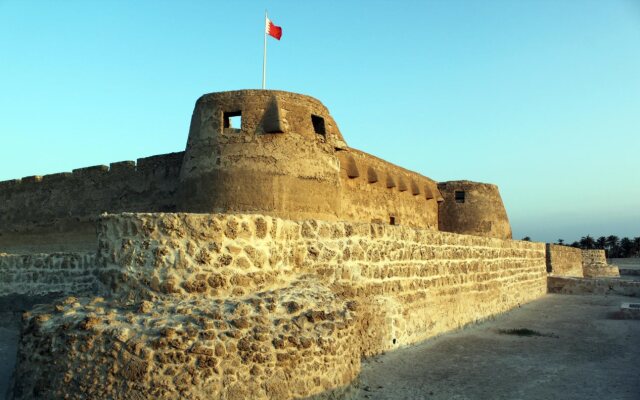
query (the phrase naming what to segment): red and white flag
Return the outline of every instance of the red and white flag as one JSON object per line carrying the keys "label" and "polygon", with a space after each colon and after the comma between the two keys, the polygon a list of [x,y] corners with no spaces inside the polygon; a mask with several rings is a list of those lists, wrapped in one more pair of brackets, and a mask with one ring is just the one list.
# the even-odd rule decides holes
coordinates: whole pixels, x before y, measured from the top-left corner
{"label": "red and white flag", "polygon": [[280,40],[282,35],[282,28],[273,24],[273,23],[267,16],[266,18],[266,34],[267,34],[278,40]]}

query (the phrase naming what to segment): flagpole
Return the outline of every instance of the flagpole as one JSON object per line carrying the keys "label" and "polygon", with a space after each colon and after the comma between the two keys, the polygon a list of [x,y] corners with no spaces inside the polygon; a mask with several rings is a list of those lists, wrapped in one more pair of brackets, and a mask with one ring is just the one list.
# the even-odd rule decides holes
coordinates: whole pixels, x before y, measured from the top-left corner
{"label": "flagpole", "polygon": [[266,27],[268,18],[267,14],[267,10],[265,10],[265,23],[263,31],[264,38],[264,42],[263,63],[263,68],[262,85],[262,89],[265,90],[266,88],[266,69],[267,47],[267,40]]}

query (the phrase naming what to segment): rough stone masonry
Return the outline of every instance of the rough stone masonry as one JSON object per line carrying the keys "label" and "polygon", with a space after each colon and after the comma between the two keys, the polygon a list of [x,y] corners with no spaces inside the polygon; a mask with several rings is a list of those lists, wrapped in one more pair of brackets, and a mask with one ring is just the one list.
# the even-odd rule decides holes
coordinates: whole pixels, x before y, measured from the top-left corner
{"label": "rough stone masonry", "polygon": [[0,182],[0,297],[61,295],[54,303],[39,305],[24,315],[12,396],[17,399],[40,398],[100,399],[104,398],[281,399],[306,397],[348,385],[358,375],[361,358],[416,342],[505,311],[546,294],[548,273],[585,276],[582,255],[562,248],[546,251],[544,244],[511,240],[510,225],[497,186],[467,181],[439,182],[349,147],[325,106],[309,96],[278,91],[244,90],[203,95],[196,103],[185,151],[56,174]]}
{"label": "rough stone masonry", "polygon": [[103,296],[69,297],[50,305],[39,306],[25,315],[14,392],[15,398],[163,398],[281,399],[304,397],[349,384],[359,372],[360,358],[412,343],[510,309],[546,294],[545,250],[543,244],[455,234],[388,225],[308,220],[300,222],[256,215],[204,214],[122,214],[102,217],[99,223],[99,242],[95,268],[97,282],[104,288]]}

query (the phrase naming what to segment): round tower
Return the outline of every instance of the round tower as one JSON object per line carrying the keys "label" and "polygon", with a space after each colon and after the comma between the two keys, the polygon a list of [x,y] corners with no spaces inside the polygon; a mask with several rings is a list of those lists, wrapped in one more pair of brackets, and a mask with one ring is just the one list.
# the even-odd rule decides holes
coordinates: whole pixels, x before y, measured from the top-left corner
{"label": "round tower", "polygon": [[207,94],[197,100],[193,114],[180,177],[177,208],[181,212],[252,212],[276,215],[292,219],[315,218],[336,220],[340,212],[340,166],[335,154],[335,149],[347,147],[335,122],[324,105],[312,97],[288,92],[267,90],[242,90]]}
{"label": "round tower", "polygon": [[512,239],[512,234],[510,224],[497,185],[482,183],[461,180],[463,181],[451,181],[438,183],[438,188],[443,197],[444,201],[439,203],[438,216],[439,230],[449,232],[507,239]]}

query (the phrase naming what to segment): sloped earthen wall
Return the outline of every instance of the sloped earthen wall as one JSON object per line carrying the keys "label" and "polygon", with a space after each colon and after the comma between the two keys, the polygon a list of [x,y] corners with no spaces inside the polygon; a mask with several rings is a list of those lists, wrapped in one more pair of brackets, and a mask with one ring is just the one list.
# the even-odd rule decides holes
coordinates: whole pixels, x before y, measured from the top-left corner
{"label": "sloped earthen wall", "polygon": [[25,317],[17,371],[16,398],[45,397],[102,398],[114,395],[145,398],[226,398],[283,399],[308,396],[349,384],[360,370],[360,357],[406,345],[516,307],[546,294],[545,252],[543,244],[468,236],[377,224],[335,223],[311,220],[299,222],[255,215],[129,214],[103,217],[100,226],[98,261],[101,283],[112,289],[110,298],[69,298],[52,306],[42,306]]}

